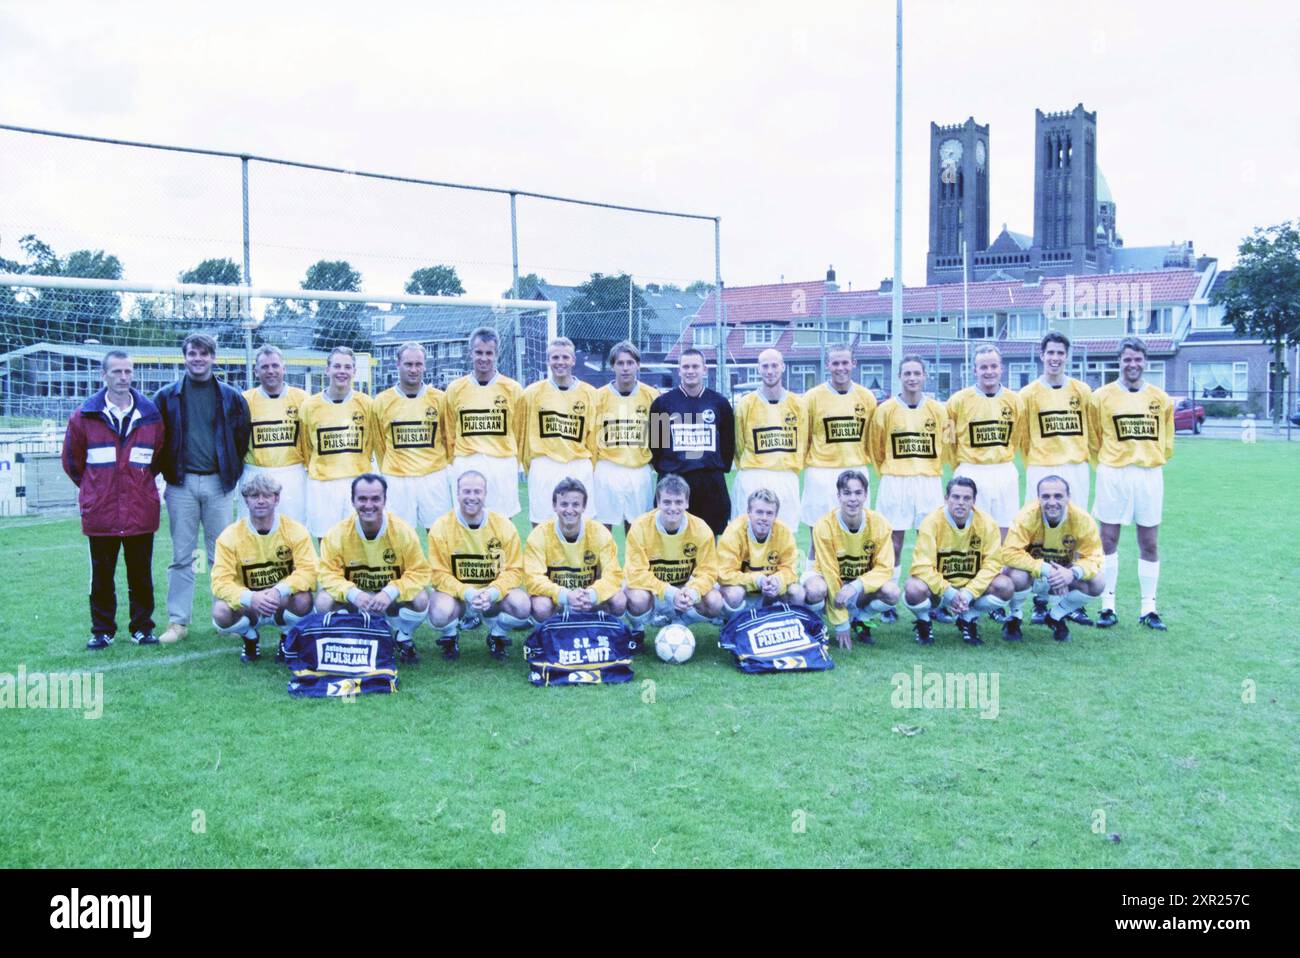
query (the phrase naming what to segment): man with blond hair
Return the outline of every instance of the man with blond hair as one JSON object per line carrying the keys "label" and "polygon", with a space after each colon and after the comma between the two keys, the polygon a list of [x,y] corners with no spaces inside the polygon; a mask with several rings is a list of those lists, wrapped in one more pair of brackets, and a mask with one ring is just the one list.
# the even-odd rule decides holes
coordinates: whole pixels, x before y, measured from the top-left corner
{"label": "man with blond hair", "polygon": [[529,518],[535,526],[552,516],[552,492],[563,479],[576,479],[586,488],[591,486],[596,447],[594,421],[597,399],[594,387],[574,377],[575,349],[571,339],[559,337],[549,343],[547,349],[548,377],[525,388],[521,405],[523,421],[523,462],[528,475]]}
{"label": "man with blond hair", "polygon": [[[300,523],[306,523],[306,502],[305,435],[301,427],[300,413],[309,396],[303,389],[285,384],[285,360],[280,349],[273,345],[265,345],[256,353],[254,372],[258,385],[242,393],[250,411],[251,429],[249,448],[245,457],[241,485],[260,473],[272,476],[280,486],[278,512]],[[237,513],[242,518],[248,516],[247,500],[241,495],[237,500]]]}
{"label": "man with blond hair", "polygon": [[372,399],[354,388],[356,362],[354,350],[340,345],[332,350],[327,359],[327,383],[324,389],[306,400],[300,414],[305,441],[308,482],[308,526],[313,536],[323,537],[339,522],[353,515],[352,480],[371,471],[373,444]]}
{"label": "man with blond hair", "polygon": [[446,408],[444,391],[424,382],[426,355],[424,347],[415,341],[399,345],[395,356],[399,375],[398,383],[375,397],[373,407],[375,456],[388,483],[388,509],[418,530],[425,530],[452,508],[448,471],[449,462],[445,424]]}

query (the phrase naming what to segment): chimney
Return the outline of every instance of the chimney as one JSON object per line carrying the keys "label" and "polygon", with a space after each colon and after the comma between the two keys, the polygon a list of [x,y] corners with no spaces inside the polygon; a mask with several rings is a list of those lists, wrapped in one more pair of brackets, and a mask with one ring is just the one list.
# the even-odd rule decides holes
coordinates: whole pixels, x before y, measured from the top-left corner
{"label": "chimney", "polygon": [[1023,286],[1037,286],[1041,283],[1043,276],[1042,270],[1037,268],[1029,268],[1023,271]]}
{"label": "chimney", "polygon": [[835,291],[838,290],[838,285],[836,281],[836,274],[833,265],[827,268],[825,284],[827,289],[831,291]]}
{"label": "chimney", "polygon": [[880,284],[879,292],[883,294],[892,292],[892,287],[893,283],[892,278],[883,278]]}

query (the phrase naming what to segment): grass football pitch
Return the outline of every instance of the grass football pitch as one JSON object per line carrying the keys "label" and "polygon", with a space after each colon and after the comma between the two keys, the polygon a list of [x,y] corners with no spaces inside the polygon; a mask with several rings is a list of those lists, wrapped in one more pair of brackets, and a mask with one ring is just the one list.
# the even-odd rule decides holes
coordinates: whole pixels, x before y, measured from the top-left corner
{"label": "grass football pitch", "polygon": [[[1120,626],[1107,632],[1075,627],[1071,644],[1054,644],[1045,628],[1025,625],[1026,642],[1009,646],[986,621],[983,648],[963,646],[952,627],[937,625],[934,647],[915,646],[905,609],[898,624],[877,629],[877,646],[839,652],[829,673],[746,676],[715,646],[716,628],[696,627],[697,655],[679,667],[642,655],[633,682],[618,686],[544,689],[528,685],[517,639],[508,665],[490,661],[479,631],[462,636],[463,658],[450,666],[437,657],[426,625],[416,636],[425,660],[401,673],[399,693],[351,701],[291,699],[284,667],[240,664],[236,640],[216,636],[207,613],[206,575],[199,577],[191,637],[175,647],[135,648],[125,634],[125,580],[119,566],[119,639],[106,652],[88,653],[87,550],[76,519],[6,520],[0,527],[7,567],[0,606],[0,674],[97,670],[103,676],[103,716],[91,721],[75,710],[0,708],[0,865],[8,867],[433,866],[880,866],[1293,867],[1299,847],[1296,594],[1300,588],[1289,527],[1300,453],[1288,444],[1182,441],[1167,473],[1159,606],[1170,631],[1159,635],[1138,627],[1137,551],[1131,527],[1121,537]],[[997,708],[899,708],[894,675],[980,673]],[[155,546],[155,584],[162,629],[169,542],[164,524]]]}

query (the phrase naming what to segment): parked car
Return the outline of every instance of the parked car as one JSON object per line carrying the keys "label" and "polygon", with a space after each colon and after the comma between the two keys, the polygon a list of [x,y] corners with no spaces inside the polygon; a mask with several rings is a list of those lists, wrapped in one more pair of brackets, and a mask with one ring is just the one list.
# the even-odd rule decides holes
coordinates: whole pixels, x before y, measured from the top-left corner
{"label": "parked car", "polygon": [[1174,412],[1175,431],[1189,430],[1197,434],[1201,433],[1205,417],[1205,411],[1204,406],[1187,398],[1177,400]]}

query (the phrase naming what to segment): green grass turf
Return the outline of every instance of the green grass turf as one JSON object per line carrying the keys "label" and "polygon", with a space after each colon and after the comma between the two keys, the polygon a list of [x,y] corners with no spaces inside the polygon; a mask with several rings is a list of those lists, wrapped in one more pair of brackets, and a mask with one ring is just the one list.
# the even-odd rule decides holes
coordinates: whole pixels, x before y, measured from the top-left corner
{"label": "green grass turf", "polygon": [[[402,673],[400,693],[348,702],[292,700],[283,667],[240,664],[235,641],[215,636],[205,612],[206,576],[200,576],[192,636],[176,648],[135,648],[124,635],[105,653],[87,653],[86,548],[75,520],[15,520],[0,525],[8,565],[0,611],[0,672],[104,668],[104,716],[91,722],[70,711],[0,710],[0,865],[7,866],[947,866],[1291,866],[1300,847],[1297,777],[1297,651],[1290,598],[1300,588],[1285,526],[1300,453],[1284,444],[1184,441],[1167,472],[1160,605],[1171,631],[1161,636],[1137,628],[1136,548],[1132,528],[1121,539],[1120,627],[1105,633],[1075,627],[1075,642],[1057,646],[1042,628],[1027,626],[1023,645],[1005,646],[985,622],[986,646],[968,649],[943,625],[934,648],[916,647],[907,620],[878,630],[878,646],[835,654],[837,667],[826,674],[744,676],[714,644],[715,629],[697,627],[699,651],[684,667],[642,658],[630,685],[537,690],[527,683],[517,647],[508,666],[491,663],[478,632],[463,638],[463,659],[450,667],[433,655]],[[919,666],[928,672],[998,672],[1000,714],[986,721],[974,710],[896,710],[890,676]],[[154,575],[161,614],[169,547],[164,528],[157,541]],[[416,640],[427,651],[433,643],[426,627]],[[1254,682],[1255,701],[1242,701],[1246,682]]]}

